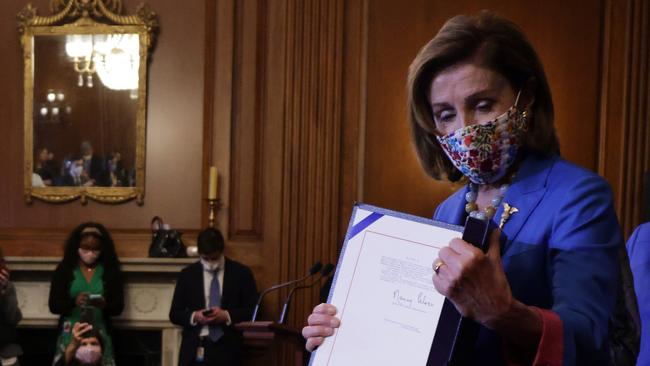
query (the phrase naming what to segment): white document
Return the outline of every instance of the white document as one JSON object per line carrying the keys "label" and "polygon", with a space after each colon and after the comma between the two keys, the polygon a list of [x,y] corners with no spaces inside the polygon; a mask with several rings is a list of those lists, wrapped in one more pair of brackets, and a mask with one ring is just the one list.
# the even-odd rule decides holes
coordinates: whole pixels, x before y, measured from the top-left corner
{"label": "white document", "polygon": [[328,302],[337,307],[341,325],[312,355],[310,366],[395,365],[425,366],[427,362],[445,298],[436,291],[432,282],[433,271],[432,266],[440,248],[447,246],[451,238],[462,237],[462,227],[440,224],[429,220],[364,205],[357,205],[354,210]]}

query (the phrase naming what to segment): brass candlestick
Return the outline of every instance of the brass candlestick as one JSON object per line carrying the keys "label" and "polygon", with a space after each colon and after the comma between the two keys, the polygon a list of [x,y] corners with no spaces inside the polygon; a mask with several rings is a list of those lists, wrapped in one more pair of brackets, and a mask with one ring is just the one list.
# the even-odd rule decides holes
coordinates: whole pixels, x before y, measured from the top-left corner
{"label": "brass candlestick", "polygon": [[216,217],[216,212],[217,212],[220,205],[218,204],[220,203],[218,199],[207,199],[209,207],[208,226],[214,229],[215,225]]}

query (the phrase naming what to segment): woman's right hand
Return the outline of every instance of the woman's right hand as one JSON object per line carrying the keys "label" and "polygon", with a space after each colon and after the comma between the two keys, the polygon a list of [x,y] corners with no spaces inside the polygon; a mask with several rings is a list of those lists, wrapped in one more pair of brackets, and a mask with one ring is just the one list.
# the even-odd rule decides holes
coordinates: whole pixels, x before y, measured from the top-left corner
{"label": "woman's right hand", "polygon": [[88,301],[89,294],[86,292],[80,292],[76,297],[75,302],[76,306],[80,307],[85,306],[87,305]]}
{"label": "woman's right hand", "polygon": [[340,320],[335,317],[337,310],[333,305],[325,303],[321,303],[314,308],[312,314],[309,315],[308,320],[308,326],[305,326],[302,331],[302,335],[306,340],[306,349],[311,352],[323,343],[325,337],[333,335],[334,329],[340,327]]}
{"label": "woman's right hand", "polygon": [[78,322],[74,324],[72,331],[73,336],[72,339],[78,344],[79,344],[84,333],[85,333],[92,329],[93,327],[91,324],[87,323]]}

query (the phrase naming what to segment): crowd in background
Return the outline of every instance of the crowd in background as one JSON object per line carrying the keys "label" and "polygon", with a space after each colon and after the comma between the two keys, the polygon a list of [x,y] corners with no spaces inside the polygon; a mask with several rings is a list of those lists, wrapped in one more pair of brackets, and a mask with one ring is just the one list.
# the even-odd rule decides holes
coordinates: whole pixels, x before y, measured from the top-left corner
{"label": "crowd in background", "polygon": [[32,182],[32,186],[38,187],[57,186],[81,186],[90,187],[94,186],[107,187],[130,187],[135,186],[135,169],[127,169],[122,159],[122,154],[116,151],[112,152],[105,157],[95,154],[92,144],[87,140],[81,143],[79,155],[66,156],[63,160],[57,161],[54,152],[45,147],[39,148],[36,152],[34,160],[34,168]]}

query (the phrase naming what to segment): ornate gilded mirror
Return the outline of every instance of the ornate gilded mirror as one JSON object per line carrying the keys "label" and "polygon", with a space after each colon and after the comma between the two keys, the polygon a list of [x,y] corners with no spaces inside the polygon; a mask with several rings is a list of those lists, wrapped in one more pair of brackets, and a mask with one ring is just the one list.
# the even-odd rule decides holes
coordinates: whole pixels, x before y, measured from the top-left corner
{"label": "ornate gilded mirror", "polygon": [[65,202],[80,198],[83,204],[89,198],[100,202],[115,203],[136,199],[139,204],[143,204],[145,181],[145,129],[146,121],[148,56],[152,48],[152,40],[158,25],[156,14],[143,4],[134,15],[122,15],[122,0],[51,0],[51,16],[39,16],[36,9],[30,4],[18,14],[24,61],[24,169],[25,199],[30,203],[34,197],[49,202]]}

